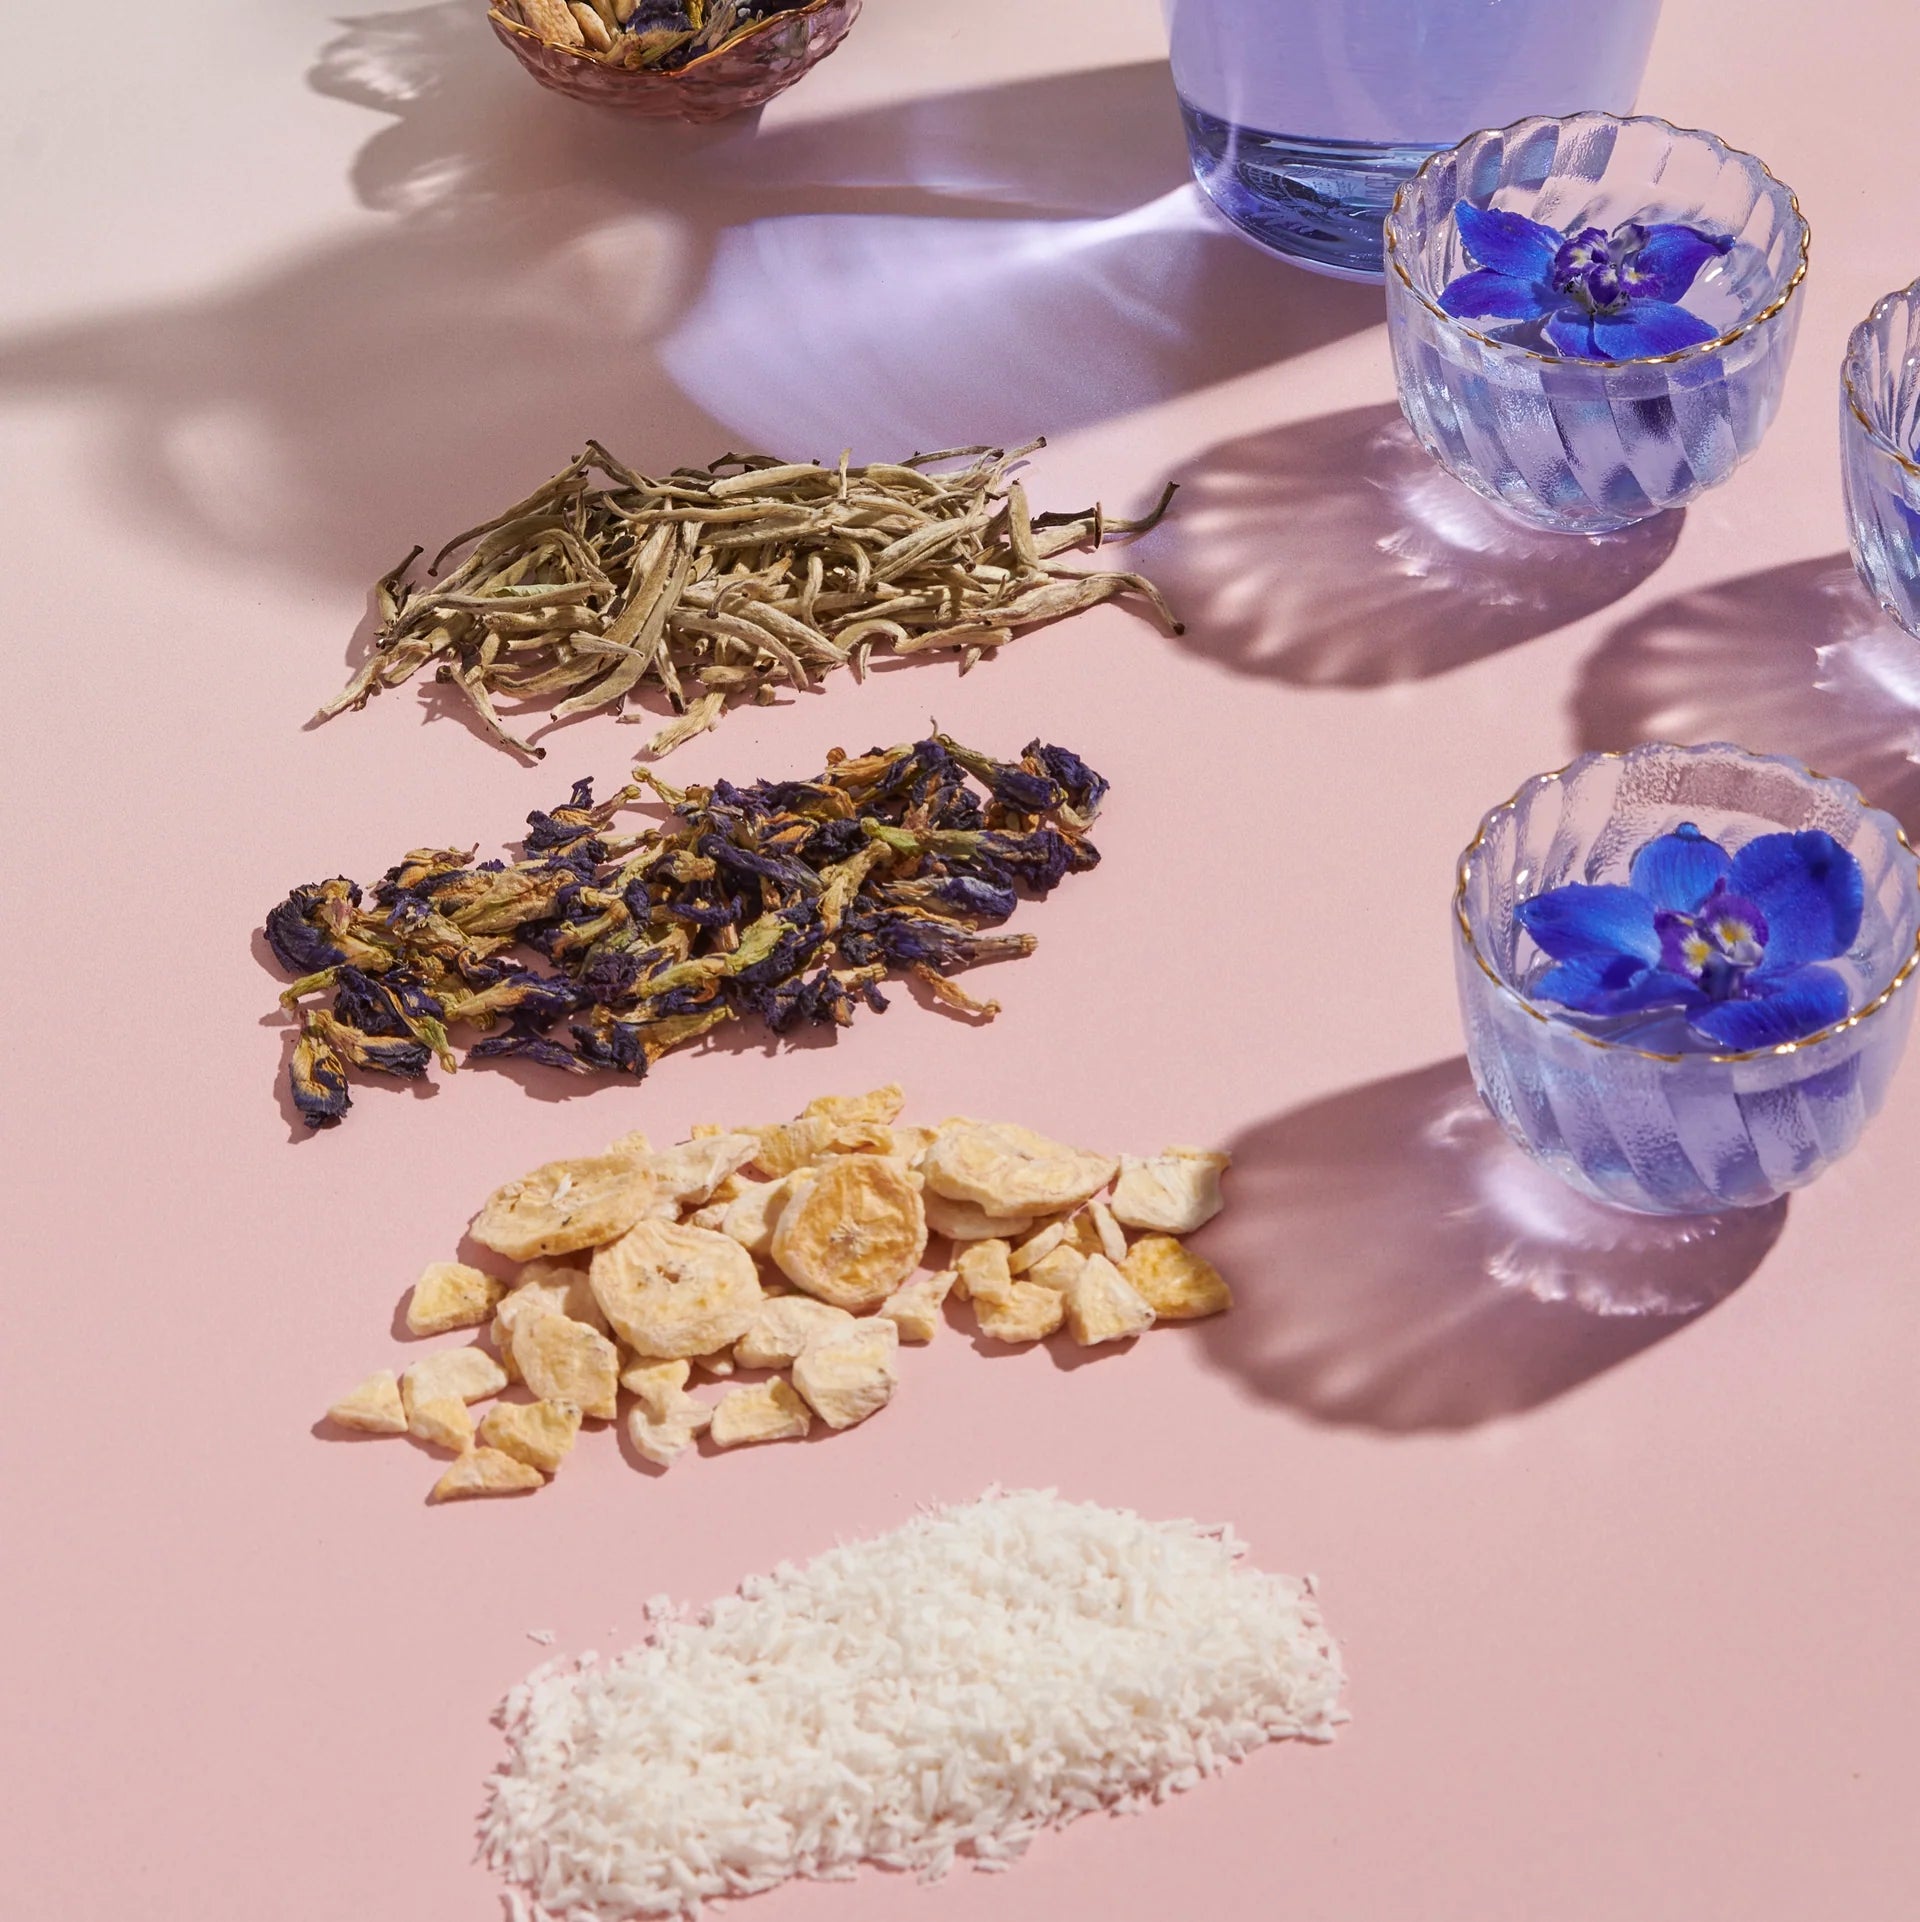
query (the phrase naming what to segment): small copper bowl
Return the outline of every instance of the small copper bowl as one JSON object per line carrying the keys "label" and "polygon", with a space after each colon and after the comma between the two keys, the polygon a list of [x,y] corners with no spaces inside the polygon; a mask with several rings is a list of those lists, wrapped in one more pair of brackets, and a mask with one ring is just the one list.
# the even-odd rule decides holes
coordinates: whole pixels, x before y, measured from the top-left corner
{"label": "small copper bowl", "polygon": [[860,11],[861,0],[811,0],[808,5],[766,19],[730,43],[671,71],[625,68],[545,43],[528,29],[490,10],[489,17],[496,34],[539,84],[576,99],[639,114],[701,122],[718,120],[763,104],[787,88],[840,44]]}

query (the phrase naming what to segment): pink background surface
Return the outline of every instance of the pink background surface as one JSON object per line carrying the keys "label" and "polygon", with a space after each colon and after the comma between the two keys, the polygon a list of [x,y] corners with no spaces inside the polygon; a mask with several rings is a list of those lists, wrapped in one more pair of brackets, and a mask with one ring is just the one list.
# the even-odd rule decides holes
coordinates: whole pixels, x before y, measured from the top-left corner
{"label": "pink background surface", "polygon": [[[1909,1071],[1861,1152],[1792,1205],[1695,1246],[1542,1200],[1477,1121],[1459,1052],[1444,914],[1451,861],[1484,806],[1583,747],[1725,735],[1847,774],[1920,827],[1914,654],[1864,608],[1842,557],[1833,385],[1845,329],[1920,264],[1906,137],[1920,18],[1905,4],[1669,1],[1642,104],[1757,149],[1800,191],[1816,236],[1795,380],[1760,456],[1684,518],[1596,554],[1497,530],[1397,438],[1378,294],[1289,273],[1195,211],[1149,0],[872,0],[848,45],[750,132],[627,127],[536,91],[493,44],[475,5],[439,4],[339,25],[316,0],[182,0],[83,27],[64,9],[18,10],[1,79],[10,187],[0,383],[8,440],[8,1304],[4,1340],[4,1910],[40,1922],[460,1922],[498,1912],[470,1850],[499,1698],[543,1652],[625,1646],[655,1591],[691,1598],[997,1480],[1238,1525],[1268,1567],[1315,1572],[1351,1667],[1353,1723],[1331,1750],[1278,1749],[1145,1819],[1080,1823],[1005,1877],[790,1888],[757,1903],[768,1922],[1208,1916],[1499,1922],[1910,1917],[1920,1911],[1915,1644],[1920,1072]],[[929,665],[736,718],[674,760],[675,777],[786,775],[939,721],[999,752],[1044,733],[1113,776],[1100,870],[1022,915],[1040,950],[989,979],[1005,1015],[974,1033],[899,996],[830,1047],[676,1056],[644,1086],[532,1087],[479,1071],[420,1095],[372,1085],[331,1138],[289,1138],[273,993],[248,937],[291,883],[374,873],[412,844],[506,836],[581,773],[617,780],[641,733],[600,721],[555,735],[544,769],[521,769],[410,691],[314,733],[379,568],[498,507],[595,432],[639,464],[673,464],[742,441],[831,458],[1045,429],[1040,504],[1143,504],[1170,473],[1190,491],[1147,557],[1193,623],[1183,644],[1104,608],[960,681]],[[892,1077],[921,1114],[1002,1113],[1113,1150],[1217,1140],[1241,1165],[1215,1245],[1242,1290],[1236,1315],[1076,1369],[1040,1352],[987,1361],[953,1335],[911,1357],[895,1407],[851,1436],[637,1472],[601,1432],[536,1500],[426,1510],[434,1462],[408,1443],[326,1444],[309,1426],[362,1373],[407,1358],[388,1326],[401,1292],[500,1178],[627,1130],[785,1116],[814,1094]],[[1700,1316],[1602,1319],[1525,1292],[1565,1273],[1726,1295]]]}

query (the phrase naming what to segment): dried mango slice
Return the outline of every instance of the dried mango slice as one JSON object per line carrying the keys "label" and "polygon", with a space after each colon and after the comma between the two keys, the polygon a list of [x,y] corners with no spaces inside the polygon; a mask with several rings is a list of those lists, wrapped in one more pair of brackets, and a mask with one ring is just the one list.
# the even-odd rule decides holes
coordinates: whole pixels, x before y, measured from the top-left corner
{"label": "dried mango slice", "polygon": [[781,1368],[793,1363],[802,1352],[816,1341],[833,1338],[856,1325],[854,1317],[843,1309],[801,1294],[765,1300],[756,1310],[751,1324],[734,1347],[734,1359],[745,1368]]}
{"label": "dried mango slice", "polygon": [[991,1214],[1049,1213],[1077,1206],[1107,1186],[1118,1168],[1117,1159],[1071,1148],[1016,1124],[962,1122],[945,1127],[924,1156],[923,1167],[929,1187],[951,1199],[971,1202]]}
{"label": "dried mango slice", "polygon": [[339,1426],[371,1434],[399,1434],[407,1432],[408,1424],[396,1375],[391,1371],[380,1371],[367,1378],[327,1410],[327,1418]]}
{"label": "dried mango slice", "polygon": [[1065,1313],[1063,1295],[1051,1289],[1028,1281],[1015,1282],[1005,1297],[974,1297],[974,1309],[981,1332],[994,1339],[1011,1344],[1029,1343],[1045,1339],[1060,1327]]}
{"label": "dried mango slice", "polygon": [[1120,1268],[1124,1277],[1153,1308],[1158,1319],[1170,1321],[1203,1318],[1232,1308],[1232,1295],[1229,1286],[1214,1265],[1186,1248],[1177,1238],[1164,1235],[1147,1235],[1134,1242]]}
{"label": "dried mango slice", "polygon": [[771,1243],[774,1262],[790,1281],[814,1297],[851,1311],[874,1308],[914,1271],[926,1246],[927,1229],[920,1190],[902,1163],[880,1156],[848,1155],[825,1164],[814,1181],[791,1200],[779,1218]]}
{"label": "dried mango slice", "polygon": [[1192,1232],[1218,1213],[1222,1207],[1221,1176],[1232,1163],[1229,1154],[1175,1146],[1152,1158],[1123,1157],[1111,1204],[1114,1217],[1127,1227],[1180,1235]]}
{"label": "dried mango slice", "polygon": [[916,1277],[897,1290],[878,1310],[878,1314],[895,1323],[903,1343],[930,1343],[941,1327],[943,1305],[957,1278],[955,1270],[945,1270],[931,1275]]}
{"label": "dried mango slice", "polygon": [[467,1405],[457,1397],[447,1396],[414,1401],[409,1409],[407,1429],[415,1438],[458,1455],[470,1448],[474,1438],[474,1423]]}
{"label": "dried mango slice", "polygon": [[484,1322],[506,1290],[505,1284],[475,1268],[456,1262],[436,1262],[425,1267],[409,1295],[405,1320],[409,1332],[418,1336],[445,1333]]}
{"label": "dried mango slice", "polygon": [[595,1254],[589,1275],[594,1294],[616,1332],[640,1356],[661,1359],[702,1357],[732,1343],[744,1333],[763,1297],[752,1257],[734,1240],[716,1232],[648,1219]]}
{"label": "dried mango slice", "polygon": [[468,1450],[444,1472],[431,1491],[430,1499],[435,1502],[522,1492],[544,1486],[541,1470],[493,1447],[478,1447]]}
{"label": "dried mango slice", "polygon": [[990,1213],[970,1203],[950,1199],[929,1186],[923,1194],[923,1205],[930,1230],[957,1242],[995,1238],[1012,1242],[1027,1234],[1034,1224],[1035,1217],[1030,1214],[1001,1215]]}
{"label": "dried mango slice", "polygon": [[579,1431],[583,1410],[575,1403],[561,1399],[543,1399],[530,1404],[500,1403],[489,1410],[478,1427],[478,1441],[550,1475],[555,1473],[571,1449]]}
{"label": "dried mango slice", "polygon": [[803,1438],[810,1430],[812,1417],[804,1400],[784,1379],[776,1377],[764,1383],[733,1388],[714,1406],[709,1432],[716,1447],[725,1448],[754,1443]]}
{"label": "dried mango slice", "polygon": [[869,1123],[890,1124],[896,1121],[904,1110],[906,1102],[905,1091],[897,1084],[888,1084],[860,1095],[832,1095],[817,1097],[807,1103],[801,1114],[800,1120],[822,1120],[832,1123]]}
{"label": "dried mango slice", "polygon": [[610,1154],[551,1162],[501,1187],[489,1198],[472,1224],[472,1235],[482,1244],[516,1261],[559,1254],[612,1241],[640,1219],[656,1196],[648,1162],[628,1154]]}
{"label": "dried mango slice", "polygon": [[792,1177],[775,1180],[742,1183],[738,1195],[725,1206],[719,1228],[758,1259],[770,1259],[772,1236],[780,1215],[794,1192]]}
{"label": "dried mango slice", "polygon": [[890,1401],[899,1380],[894,1362],[900,1332],[890,1320],[875,1316],[851,1324],[846,1330],[814,1341],[803,1349],[792,1365],[792,1384],[814,1413],[832,1429],[841,1430],[867,1419]]}
{"label": "dried mango slice", "polygon": [[612,1341],[589,1327],[556,1312],[530,1314],[519,1321],[512,1335],[512,1356],[525,1384],[544,1400],[562,1400],[576,1405],[587,1417],[610,1421],[617,1415],[618,1351]]}
{"label": "dried mango slice", "polygon": [[1154,1310],[1104,1254],[1085,1258],[1079,1273],[1064,1297],[1067,1324],[1075,1341],[1083,1347],[1134,1337],[1151,1327],[1155,1318]]}

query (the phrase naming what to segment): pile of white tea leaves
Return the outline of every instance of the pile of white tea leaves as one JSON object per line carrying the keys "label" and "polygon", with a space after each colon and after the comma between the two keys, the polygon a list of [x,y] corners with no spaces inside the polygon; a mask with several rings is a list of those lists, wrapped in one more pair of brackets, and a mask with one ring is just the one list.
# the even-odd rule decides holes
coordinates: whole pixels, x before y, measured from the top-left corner
{"label": "pile of white tea leaves", "polygon": [[861,680],[872,657],[952,652],[965,670],[1032,627],[1124,595],[1145,601],[1174,632],[1180,629],[1156,588],[1139,573],[1078,570],[1055,557],[1155,526],[1174,490],[1139,520],[1107,520],[1099,509],[1034,515],[1014,470],[1033,448],[952,450],[891,463],[832,467],[735,456],[650,479],[593,443],[554,478],[495,518],[451,540],[418,581],[410,575],[418,548],[376,586],[381,623],[371,655],[321,715],[358,707],[428,667],[465,697],[495,742],[536,759],[544,753],[503,721],[501,703],[544,713],[551,725],[659,693],[677,716],[648,745],[658,756],[714,725],[726,709],[747,700],[769,704],[781,688],[803,690],[843,666]]}

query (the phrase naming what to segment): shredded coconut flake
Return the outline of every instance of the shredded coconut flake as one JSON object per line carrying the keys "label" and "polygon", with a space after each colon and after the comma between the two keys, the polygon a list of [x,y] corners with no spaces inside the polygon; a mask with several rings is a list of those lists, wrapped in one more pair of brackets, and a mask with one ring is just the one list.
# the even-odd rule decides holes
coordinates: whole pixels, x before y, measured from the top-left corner
{"label": "shredded coconut flake", "polygon": [[930,1513],[891,1533],[757,1576],[692,1620],[651,1604],[652,1639],[616,1657],[546,1664],[500,1710],[510,1747],[481,1824],[483,1857],[510,1882],[514,1922],[586,1922],[699,1913],[703,1900],[761,1892],[795,1876],[843,1880],[863,1861],[936,1879],[963,1857],[982,1870],[1008,1867],[1039,1831],[1098,1809],[1134,1809],[1165,1799],[1273,1739],[1328,1740],[1341,1720],[1342,1669],[1308,1581],[1251,1569],[1232,1531],[1062,1501],[1053,1492],[991,1492],[976,1502]]}

